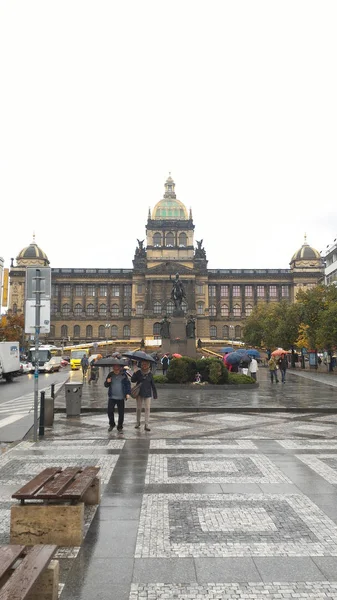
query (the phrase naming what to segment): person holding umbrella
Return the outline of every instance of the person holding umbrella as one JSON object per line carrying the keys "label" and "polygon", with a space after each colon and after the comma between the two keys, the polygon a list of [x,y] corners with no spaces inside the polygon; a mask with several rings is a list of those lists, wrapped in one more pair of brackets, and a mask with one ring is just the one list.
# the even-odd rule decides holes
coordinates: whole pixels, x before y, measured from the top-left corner
{"label": "person holding umbrella", "polygon": [[136,399],[137,403],[136,414],[136,423],[135,428],[140,429],[142,405],[144,404],[145,410],[145,422],[144,431],[150,431],[149,422],[150,414],[151,398],[157,399],[157,391],[150,368],[150,361],[145,359],[141,359],[140,364],[140,369],[134,372],[131,378],[131,382],[136,383],[136,385],[140,385],[139,394]]}
{"label": "person holding umbrella", "polygon": [[108,431],[110,432],[115,428],[114,409],[117,404],[118,411],[118,423],[117,428],[118,432],[122,432],[123,430],[125,402],[128,399],[131,392],[131,386],[130,381],[127,375],[123,370],[125,363],[122,359],[115,358],[111,359],[112,371],[110,371],[103,385],[108,389],[108,408],[109,426]]}

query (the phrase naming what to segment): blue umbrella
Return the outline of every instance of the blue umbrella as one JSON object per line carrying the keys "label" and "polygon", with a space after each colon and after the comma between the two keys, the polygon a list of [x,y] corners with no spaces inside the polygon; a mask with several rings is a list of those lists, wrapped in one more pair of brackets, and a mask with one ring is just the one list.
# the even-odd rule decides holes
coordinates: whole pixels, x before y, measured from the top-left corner
{"label": "blue umbrella", "polygon": [[258,350],[254,349],[248,349],[247,352],[248,355],[257,359],[261,358],[260,357],[260,354]]}
{"label": "blue umbrella", "polygon": [[237,353],[243,355],[243,354],[247,354],[248,351],[245,349],[241,348],[241,349],[236,350]]}
{"label": "blue umbrella", "polygon": [[230,353],[234,351],[234,348],[232,347],[224,347],[220,349],[220,352],[224,354]]}
{"label": "blue umbrella", "polygon": [[226,363],[231,365],[238,364],[239,364],[242,358],[242,354],[241,354],[237,352],[232,352],[227,355],[225,361],[226,359]]}

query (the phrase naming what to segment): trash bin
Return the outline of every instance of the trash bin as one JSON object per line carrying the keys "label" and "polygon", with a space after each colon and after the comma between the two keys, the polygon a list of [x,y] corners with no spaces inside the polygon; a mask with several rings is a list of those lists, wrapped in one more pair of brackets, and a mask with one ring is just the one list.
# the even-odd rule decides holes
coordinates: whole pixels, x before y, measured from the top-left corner
{"label": "trash bin", "polygon": [[83,383],[66,383],[65,386],[66,411],[66,416],[80,416],[81,410],[81,405],[82,389]]}

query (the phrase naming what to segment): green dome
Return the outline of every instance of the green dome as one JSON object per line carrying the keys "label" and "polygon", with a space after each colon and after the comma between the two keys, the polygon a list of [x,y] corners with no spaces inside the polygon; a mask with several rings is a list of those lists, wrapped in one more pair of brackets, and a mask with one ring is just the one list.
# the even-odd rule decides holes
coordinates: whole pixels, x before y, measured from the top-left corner
{"label": "green dome", "polygon": [[187,220],[189,215],[185,206],[181,201],[176,198],[175,189],[175,184],[170,175],[165,184],[165,191],[163,199],[158,202],[155,207],[152,213],[152,219],[157,220]]}

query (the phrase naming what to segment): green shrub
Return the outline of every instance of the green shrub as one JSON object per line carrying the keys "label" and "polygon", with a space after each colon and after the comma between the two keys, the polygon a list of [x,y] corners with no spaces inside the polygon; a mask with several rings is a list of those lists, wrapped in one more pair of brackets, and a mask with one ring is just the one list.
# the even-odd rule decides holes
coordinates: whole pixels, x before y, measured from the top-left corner
{"label": "green shrub", "polygon": [[196,369],[194,360],[188,357],[181,357],[183,358],[172,359],[170,362],[169,368],[167,372],[167,378],[170,383],[185,383],[190,382],[195,380]]}
{"label": "green shrub", "polygon": [[154,375],[153,378],[155,383],[160,384],[167,383],[168,381],[167,377],[163,375]]}
{"label": "green shrub", "polygon": [[207,381],[213,384],[226,384],[228,381],[228,371],[224,365],[222,361],[217,358],[206,358],[197,360],[196,364],[196,368],[199,372],[201,376],[203,382]]}
{"label": "green shrub", "polygon": [[256,383],[254,379],[252,377],[242,374],[233,373],[229,373],[228,376],[228,383],[233,385],[250,384]]}

